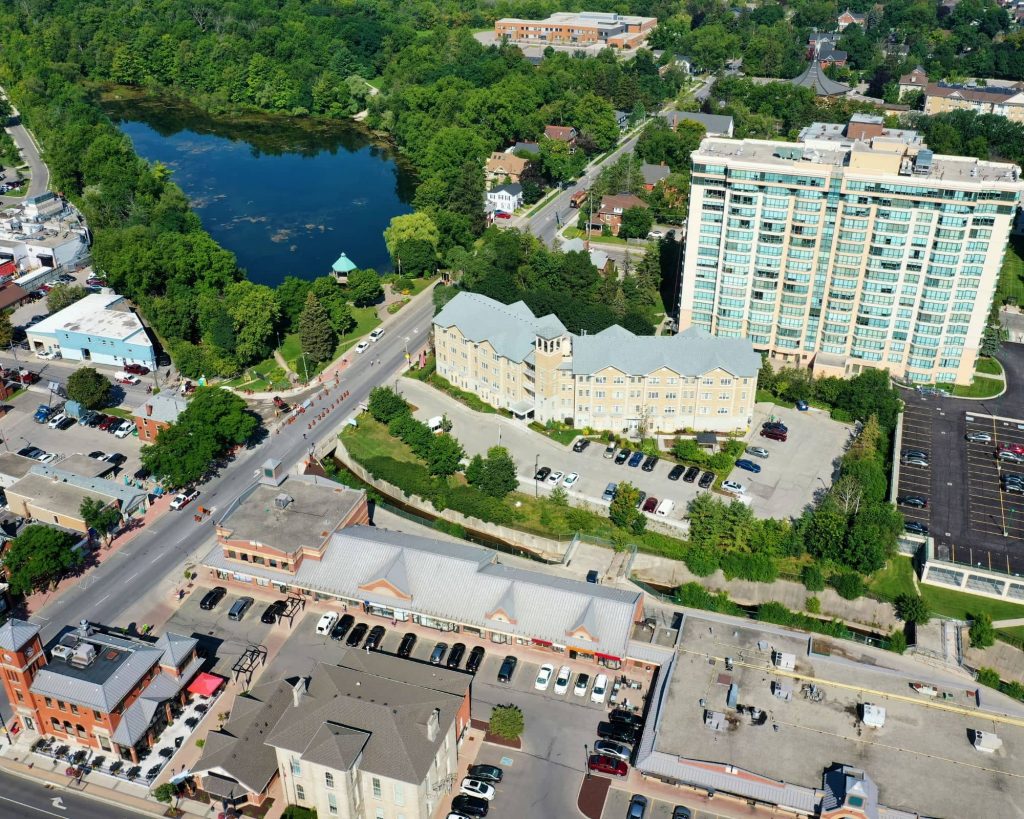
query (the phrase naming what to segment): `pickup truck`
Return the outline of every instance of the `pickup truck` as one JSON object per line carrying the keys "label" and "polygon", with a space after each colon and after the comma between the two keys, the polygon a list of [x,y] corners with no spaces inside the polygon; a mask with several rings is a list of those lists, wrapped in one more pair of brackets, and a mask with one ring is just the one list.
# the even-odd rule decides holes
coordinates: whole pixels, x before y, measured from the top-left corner
{"label": "pickup truck", "polygon": [[141,379],[136,375],[123,371],[119,371],[114,374],[114,378],[117,383],[136,385],[141,383]]}

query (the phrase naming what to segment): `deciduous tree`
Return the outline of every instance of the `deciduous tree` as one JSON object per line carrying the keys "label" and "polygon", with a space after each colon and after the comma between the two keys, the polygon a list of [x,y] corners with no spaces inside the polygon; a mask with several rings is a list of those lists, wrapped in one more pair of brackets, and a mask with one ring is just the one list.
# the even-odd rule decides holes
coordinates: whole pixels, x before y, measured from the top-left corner
{"label": "deciduous tree", "polygon": [[116,529],[121,524],[122,516],[117,506],[92,498],[84,498],[80,505],[79,513],[87,526],[96,531],[103,541],[105,546],[109,547]]}
{"label": "deciduous tree", "polygon": [[379,301],[383,293],[379,275],[372,269],[353,270],[348,276],[347,293],[353,304],[357,306],[369,306]]}
{"label": "deciduous tree", "polygon": [[441,477],[447,477],[459,471],[461,459],[465,456],[465,452],[460,442],[449,434],[445,433],[435,436],[426,456],[426,462],[431,474]]}
{"label": "deciduous tree", "polygon": [[112,385],[111,381],[92,367],[80,367],[73,371],[68,378],[66,387],[68,398],[79,403],[86,408],[95,410],[109,405]]}
{"label": "deciduous tree", "polygon": [[77,540],[70,533],[44,525],[33,524],[24,527],[19,535],[11,542],[3,556],[3,563],[7,570],[11,593],[18,596],[27,595],[37,590],[45,589],[65,575],[68,571],[82,565],[83,559],[81,552],[72,548]]}
{"label": "deciduous tree", "polygon": [[58,284],[51,289],[47,295],[46,300],[48,309],[51,314],[59,312],[87,295],[87,292],[83,286],[79,285]]}

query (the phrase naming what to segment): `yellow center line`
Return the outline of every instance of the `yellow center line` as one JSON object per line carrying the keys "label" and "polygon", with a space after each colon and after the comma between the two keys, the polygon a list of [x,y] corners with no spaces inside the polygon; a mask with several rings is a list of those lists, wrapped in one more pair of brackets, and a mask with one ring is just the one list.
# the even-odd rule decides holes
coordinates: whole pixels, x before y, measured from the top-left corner
{"label": "yellow center line", "polygon": [[[750,663],[733,657],[732,661],[735,666],[740,666],[780,676],[884,698],[919,706],[977,718],[981,718],[1024,728],[1024,719],[983,710],[979,708],[969,708],[929,699],[873,689],[861,686],[824,679],[793,671],[784,670],[771,665]],[[724,657],[718,657],[699,651],[682,648],[681,652],[695,655],[724,662]]]}

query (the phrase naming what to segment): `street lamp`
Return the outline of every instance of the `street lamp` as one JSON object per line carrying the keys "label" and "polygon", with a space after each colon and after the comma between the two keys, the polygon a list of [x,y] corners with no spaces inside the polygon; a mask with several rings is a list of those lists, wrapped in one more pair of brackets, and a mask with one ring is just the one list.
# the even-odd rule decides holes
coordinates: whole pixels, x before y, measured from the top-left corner
{"label": "street lamp", "polygon": [[535,490],[535,497],[539,497],[539,488],[537,475],[539,470],[539,452],[535,457],[535,470],[534,474]]}
{"label": "street lamp", "polygon": [[589,763],[589,747],[586,743],[584,746],[585,754],[585,763],[584,767],[585,773],[585,778],[589,778],[590,774]]}

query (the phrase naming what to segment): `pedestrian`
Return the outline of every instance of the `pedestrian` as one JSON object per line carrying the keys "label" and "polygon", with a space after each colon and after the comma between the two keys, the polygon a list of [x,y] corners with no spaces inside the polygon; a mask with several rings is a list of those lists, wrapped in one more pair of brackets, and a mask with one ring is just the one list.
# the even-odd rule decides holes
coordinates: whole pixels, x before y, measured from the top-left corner
{"label": "pedestrian", "polygon": [[306,440],[307,438],[307,434],[305,433],[303,433],[303,439]]}

